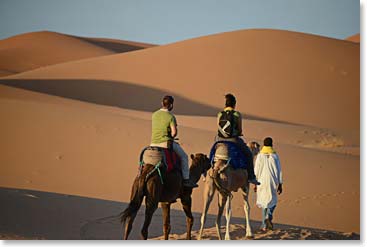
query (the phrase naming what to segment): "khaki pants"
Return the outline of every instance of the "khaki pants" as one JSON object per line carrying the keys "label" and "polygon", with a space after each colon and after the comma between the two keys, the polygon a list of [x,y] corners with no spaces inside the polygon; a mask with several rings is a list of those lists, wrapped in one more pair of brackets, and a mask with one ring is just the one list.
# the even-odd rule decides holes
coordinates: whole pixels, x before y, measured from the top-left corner
{"label": "khaki pants", "polygon": [[[180,158],[182,170],[183,179],[189,179],[189,169],[188,160],[188,156],[184,150],[182,148],[177,142],[173,142],[172,144],[172,148],[173,150]],[[151,143],[151,146],[161,147],[163,148],[167,148],[167,142],[163,142],[165,143],[161,143],[155,144],[156,143]]]}

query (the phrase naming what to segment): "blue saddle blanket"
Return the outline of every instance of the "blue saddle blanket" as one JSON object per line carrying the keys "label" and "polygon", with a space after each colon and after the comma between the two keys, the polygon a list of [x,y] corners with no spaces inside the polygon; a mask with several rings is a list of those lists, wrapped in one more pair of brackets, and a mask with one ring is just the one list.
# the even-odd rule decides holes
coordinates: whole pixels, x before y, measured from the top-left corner
{"label": "blue saddle blanket", "polygon": [[246,169],[247,167],[247,159],[245,155],[241,150],[237,143],[226,141],[219,141],[215,142],[211,149],[209,158],[212,164],[214,163],[214,158],[216,149],[216,145],[219,143],[223,143],[227,145],[228,149],[228,153],[230,158],[229,161],[229,165],[233,167],[235,169]]}

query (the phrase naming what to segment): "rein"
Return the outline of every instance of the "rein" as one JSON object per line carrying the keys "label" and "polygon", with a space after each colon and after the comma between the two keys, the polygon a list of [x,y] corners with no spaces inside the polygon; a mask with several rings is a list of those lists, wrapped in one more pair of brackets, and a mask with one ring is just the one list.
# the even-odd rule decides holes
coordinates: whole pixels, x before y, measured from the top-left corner
{"label": "rein", "polygon": [[[230,197],[231,200],[233,198],[233,194],[229,190],[222,186],[218,179],[219,173],[217,173],[216,176],[213,176],[209,175],[213,180],[215,185],[217,188],[219,192],[220,193],[224,196],[226,197]],[[214,172],[214,169],[213,170]]]}

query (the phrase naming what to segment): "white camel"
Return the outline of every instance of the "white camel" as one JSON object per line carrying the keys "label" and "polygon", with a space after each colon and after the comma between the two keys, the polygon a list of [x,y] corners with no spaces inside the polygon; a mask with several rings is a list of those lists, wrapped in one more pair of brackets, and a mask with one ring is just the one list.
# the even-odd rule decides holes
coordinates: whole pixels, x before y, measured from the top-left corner
{"label": "white camel", "polygon": [[[232,192],[237,192],[238,188],[242,194],[244,202],[244,208],[246,220],[246,234],[245,238],[249,239],[253,238],[250,222],[250,207],[248,201],[249,190],[248,175],[247,171],[244,169],[238,169],[234,170],[231,166],[227,165],[228,155],[222,154],[226,152],[226,144],[217,144],[217,147],[215,157],[216,157],[214,165],[208,172],[205,179],[204,194],[204,205],[201,220],[201,226],[198,239],[200,240],[202,237],[208,209],[216,191],[218,191],[218,212],[216,222],[216,227],[218,238],[222,240],[220,229],[221,227],[221,219],[225,205],[226,207],[226,227],[225,240],[230,240],[230,230],[231,206]],[[260,145],[254,141],[248,144],[254,158],[257,155],[260,149]],[[218,176],[215,174],[218,173]]]}

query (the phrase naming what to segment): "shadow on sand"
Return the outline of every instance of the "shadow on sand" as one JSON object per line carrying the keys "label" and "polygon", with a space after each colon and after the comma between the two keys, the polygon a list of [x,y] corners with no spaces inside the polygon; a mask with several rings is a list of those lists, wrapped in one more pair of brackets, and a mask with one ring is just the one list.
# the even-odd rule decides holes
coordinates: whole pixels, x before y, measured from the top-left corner
{"label": "shadow on sand", "polygon": [[[198,116],[217,116],[217,114],[222,108],[202,104],[184,97],[178,96],[171,92],[133,84],[125,82],[100,80],[83,80],[79,79],[71,80],[61,80],[57,79],[43,80],[29,80],[6,79],[0,80],[0,84],[33,91],[61,97],[102,105],[119,107],[127,109],[152,112],[161,107],[160,103],[163,96],[169,94],[175,96],[175,114]],[[279,121],[263,118],[246,114],[246,119],[268,121],[282,123]]]}
{"label": "shadow on sand", "polygon": [[[19,236],[15,239],[57,239],[62,240],[91,239],[118,240],[122,238],[122,230],[118,215],[127,205],[126,203],[69,195],[21,189],[4,188],[0,188],[0,236],[4,239],[12,239],[11,236]],[[319,235],[315,235],[310,234],[303,239],[359,239],[359,235],[355,234],[350,235],[322,230],[300,227],[284,225],[276,225],[279,229],[270,234],[263,235],[255,233],[255,239],[301,239],[308,232],[315,232]],[[181,239],[185,237],[186,225],[184,212],[180,210],[172,210],[171,215],[171,220],[172,228],[171,233],[176,239]],[[151,225],[149,229],[149,239],[153,238],[158,239],[162,237],[162,213],[160,207],[154,214]],[[142,206],[134,223],[132,232],[128,239],[141,239],[139,234],[144,218],[144,206]],[[244,222],[244,218],[232,218],[232,236],[245,236]],[[214,221],[216,216],[208,214],[208,218],[204,238],[207,239],[218,239],[213,231]],[[193,239],[196,239],[197,233],[200,226],[200,213],[194,213]],[[258,221],[252,221],[252,225],[253,229],[258,229],[260,224]],[[287,234],[290,238],[281,238]]]}
{"label": "shadow on sand", "polygon": [[140,45],[127,42],[124,45],[124,43],[112,40],[104,39],[97,39],[91,38],[75,37],[83,41],[100,47],[117,53],[121,53],[139,50],[144,49],[155,46],[156,45],[145,44],[147,45]]}

